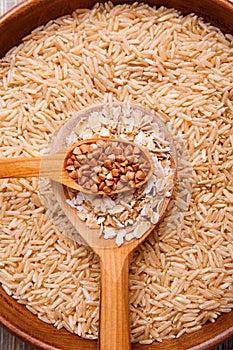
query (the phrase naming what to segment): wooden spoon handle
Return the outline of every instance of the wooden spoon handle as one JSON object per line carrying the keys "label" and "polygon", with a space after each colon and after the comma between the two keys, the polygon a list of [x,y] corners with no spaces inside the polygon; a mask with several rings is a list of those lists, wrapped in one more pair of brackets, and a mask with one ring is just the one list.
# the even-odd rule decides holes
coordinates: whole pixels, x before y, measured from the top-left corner
{"label": "wooden spoon handle", "polygon": [[129,262],[128,257],[119,256],[119,254],[114,256],[114,251],[107,249],[101,255],[101,291],[100,314],[99,343],[98,350],[130,350],[131,348],[129,326],[129,316],[128,293],[128,276]]}
{"label": "wooden spoon handle", "polygon": [[61,182],[62,180],[63,169],[62,166],[64,160],[64,156],[65,152],[61,151],[51,155],[43,157],[19,158],[0,158],[0,178],[9,178],[32,177],[46,177],[56,181]]}
{"label": "wooden spoon handle", "polygon": [[40,175],[41,165],[41,157],[37,157],[35,158],[4,158],[0,159],[0,178],[14,178],[38,176]]}

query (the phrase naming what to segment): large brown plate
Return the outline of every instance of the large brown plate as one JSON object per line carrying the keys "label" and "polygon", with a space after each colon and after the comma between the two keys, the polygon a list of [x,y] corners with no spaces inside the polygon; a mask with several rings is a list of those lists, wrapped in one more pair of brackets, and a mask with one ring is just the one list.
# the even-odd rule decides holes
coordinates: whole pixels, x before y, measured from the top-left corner
{"label": "large brown plate", "polygon": [[[97,348],[96,341],[86,340],[71,334],[64,330],[57,330],[52,326],[44,323],[9,296],[0,287],[0,322],[4,326],[11,332],[19,337],[35,346],[44,350],[93,350]],[[20,42],[21,38],[27,34],[34,28],[49,21],[49,20],[72,12],[75,8],[82,7],[92,7],[96,1],[88,0],[24,0],[1,18],[0,19],[0,58],[12,47]],[[233,335],[233,310],[230,313],[220,316],[214,324],[208,323],[200,330],[194,333],[181,336],[180,338],[150,345],[141,345],[137,344],[133,345],[133,350],[197,350],[210,349]],[[186,14],[192,12],[194,12],[220,28],[225,32],[233,34],[233,4],[225,0],[150,0],[146,2],[152,5],[164,5],[168,7],[174,7]],[[112,1],[115,3],[120,3],[120,1]]]}

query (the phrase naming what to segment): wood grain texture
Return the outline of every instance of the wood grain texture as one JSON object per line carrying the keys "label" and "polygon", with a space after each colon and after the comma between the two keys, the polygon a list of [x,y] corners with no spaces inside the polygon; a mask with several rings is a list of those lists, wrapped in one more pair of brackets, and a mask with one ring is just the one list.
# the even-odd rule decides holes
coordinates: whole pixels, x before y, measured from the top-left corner
{"label": "wood grain texture", "polygon": [[40,175],[41,162],[41,158],[9,158],[3,159],[5,158],[1,158],[0,161],[0,177],[1,179],[8,178],[14,178],[27,177],[36,176],[36,177]]}
{"label": "wood grain texture", "polygon": [[37,350],[36,348],[28,344],[27,344],[18,338],[14,336],[4,329],[0,327],[0,350]]}
{"label": "wood grain texture", "polygon": [[[70,185],[71,181],[70,177],[63,177],[63,172],[66,176],[66,172],[63,166],[64,160],[67,152],[65,149],[64,151],[44,157],[15,158],[0,158],[0,178],[2,179],[6,178],[37,177],[45,177],[62,183],[66,185]],[[76,184],[73,180],[72,183]]]}
{"label": "wood grain texture", "polygon": [[131,348],[129,333],[130,335],[129,318],[128,291],[128,278],[129,264],[128,257],[123,254],[119,255],[117,251],[107,249],[99,253],[101,260],[101,293],[100,316],[100,326],[99,349],[108,350],[106,349],[117,350],[130,350]]}
{"label": "wood grain texture", "polygon": [[[94,350],[97,346],[96,342],[82,339],[63,330],[58,331],[52,326],[45,324],[10,297],[0,288],[0,321],[13,333],[41,349],[48,350]],[[95,1],[67,0],[24,0],[17,8],[4,16],[0,21],[0,56],[4,54],[10,47],[19,43],[21,38],[39,25],[45,23],[49,20],[68,13],[78,7],[84,7],[92,6]],[[145,349],[149,350],[194,350],[209,349],[224,350],[233,350],[232,341],[227,341],[233,334],[233,312],[223,315],[213,324],[208,323],[199,331],[193,334],[187,334],[178,339],[173,340],[146,346],[135,344],[131,347],[135,350],[141,350]],[[195,12],[225,31],[233,33],[233,5],[225,0],[153,0],[148,0],[148,4],[164,5],[170,7],[175,7],[184,13]],[[15,350],[18,348],[8,348],[4,346],[1,350]],[[221,344],[219,348],[215,346]],[[115,1],[116,4],[121,1]]]}
{"label": "wood grain texture", "polygon": [[[13,335],[3,328],[0,327],[0,350],[36,350],[40,349],[26,343]],[[230,338],[230,339],[223,342],[219,344],[210,350],[233,350],[233,338]],[[149,350],[148,347],[144,347],[145,350]]]}

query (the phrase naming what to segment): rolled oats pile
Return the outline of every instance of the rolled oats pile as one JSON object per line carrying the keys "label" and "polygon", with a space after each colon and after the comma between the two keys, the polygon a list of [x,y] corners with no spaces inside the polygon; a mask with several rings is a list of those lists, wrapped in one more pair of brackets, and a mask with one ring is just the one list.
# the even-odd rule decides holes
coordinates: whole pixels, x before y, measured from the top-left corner
{"label": "rolled oats pile", "polygon": [[[78,141],[104,137],[133,142],[135,146],[142,147],[147,151],[150,156],[153,163],[153,170],[152,174],[146,183],[140,187],[132,189],[126,192],[111,194],[90,194],[68,189],[69,198],[66,202],[77,210],[77,214],[80,219],[86,223],[89,228],[99,229],[99,236],[103,236],[106,239],[115,239],[118,246],[120,246],[126,241],[130,241],[135,238],[139,239],[151,226],[157,223],[166,198],[171,196],[172,191],[174,184],[174,170],[171,166],[171,146],[169,138],[161,125],[154,116],[139,108],[128,103],[119,104],[111,104],[104,106],[96,111],[91,110],[91,112],[79,120],[75,129],[68,139],[68,145]],[[133,156],[132,153],[129,158]]]}

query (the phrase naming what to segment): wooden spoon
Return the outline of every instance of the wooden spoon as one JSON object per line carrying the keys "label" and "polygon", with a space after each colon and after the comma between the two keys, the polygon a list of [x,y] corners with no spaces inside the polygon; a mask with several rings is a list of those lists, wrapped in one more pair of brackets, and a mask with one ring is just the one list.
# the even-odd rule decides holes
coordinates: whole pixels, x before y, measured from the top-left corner
{"label": "wooden spoon", "polygon": [[[138,188],[147,182],[153,173],[153,162],[148,152],[143,148],[129,141],[117,139],[112,139],[105,137],[101,138],[94,138],[80,141],[74,144],[69,149],[65,148],[55,153],[48,156],[41,157],[21,158],[0,158],[0,178],[9,178],[32,177],[45,177],[60,183],[76,190],[86,193],[93,194],[92,190],[79,185],[78,182],[71,178],[66,170],[67,160],[71,155],[74,149],[85,144],[95,144],[96,142],[101,140],[110,143],[115,143],[117,142],[124,145],[132,145],[141,151],[141,153],[147,161],[149,166],[149,170],[146,177],[141,181],[135,184],[135,188]],[[129,186],[125,186],[119,189],[113,190],[107,194],[112,194],[129,191],[130,187]],[[98,191],[99,194],[105,194],[105,191]]]}
{"label": "wooden spoon", "polygon": [[[98,349],[103,350],[131,350],[130,338],[128,288],[129,259],[131,254],[148,236],[162,219],[169,203],[171,197],[166,197],[160,210],[157,225],[151,225],[141,238],[126,242],[120,247],[116,246],[115,239],[109,239],[107,240],[99,236],[99,230],[87,227],[86,223],[79,219],[76,209],[72,208],[67,204],[68,192],[57,181],[52,184],[53,191],[62,209],[81,237],[86,243],[100,257],[101,273],[100,318]],[[95,106],[79,113],[69,120],[60,131],[56,138],[55,149],[61,147],[62,143],[75,127],[80,119],[92,111],[94,112],[102,110],[103,106]],[[165,134],[170,146],[171,166],[174,175],[173,180],[173,188],[175,184],[177,169],[174,143],[165,125],[159,119],[155,119],[159,127]],[[120,106],[123,104],[113,102],[112,106]],[[145,112],[144,110],[136,106],[131,107]]]}

